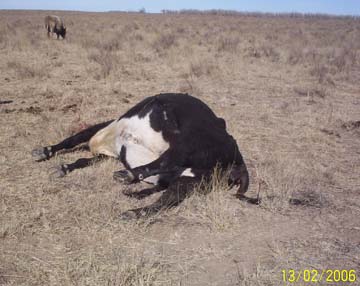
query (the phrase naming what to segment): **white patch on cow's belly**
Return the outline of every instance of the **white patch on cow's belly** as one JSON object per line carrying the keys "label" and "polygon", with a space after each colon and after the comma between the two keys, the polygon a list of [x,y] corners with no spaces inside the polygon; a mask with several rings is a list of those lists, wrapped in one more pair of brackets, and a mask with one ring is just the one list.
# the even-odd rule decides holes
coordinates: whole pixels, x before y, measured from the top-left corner
{"label": "white patch on cow's belly", "polygon": [[[150,125],[150,112],[144,117],[140,119],[137,115],[130,118],[123,118],[117,124],[122,131],[116,140],[117,151],[119,155],[122,146],[126,146],[126,160],[130,167],[133,168],[147,164],[159,158],[169,147],[169,143],[165,141],[162,135],[162,132],[155,131]],[[151,183],[156,184],[159,176],[153,176],[145,179],[144,181]]]}
{"label": "white patch on cow's belly", "polygon": [[[124,118],[119,121],[119,125],[123,132],[117,139],[116,143],[119,155],[122,146],[126,146],[126,160],[130,167],[133,168],[148,164],[157,159],[169,148],[169,143],[164,140],[161,132],[156,132],[150,125],[150,112],[144,117],[140,119],[137,115],[130,118]],[[158,175],[147,178],[143,181],[154,184],[157,184],[159,177]]]}
{"label": "white patch on cow's belly", "polygon": [[[126,146],[126,160],[130,167],[133,168],[147,164],[155,160],[169,148],[169,144],[163,139],[162,132],[158,132],[153,129],[150,124],[150,115],[152,111],[150,111],[145,117],[141,118],[137,115],[129,118],[123,118],[119,121],[115,121],[95,134],[91,139],[89,144],[91,151],[95,154],[103,154],[114,157],[119,157],[122,146]],[[157,184],[158,176],[153,176],[144,180],[144,181]]]}
{"label": "white patch on cow's belly", "polygon": [[[127,142],[124,144],[126,147],[126,160],[132,169],[133,168],[140,166],[145,165],[157,159],[158,157],[152,152],[148,150],[148,149],[141,145],[132,143],[133,142]],[[157,184],[159,176],[157,174],[156,176],[152,176],[145,179],[143,180],[146,182],[154,184]]]}
{"label": "white patch on cow's belly", "polygon": [[118,129],[121,130],[120,134],[116,138],[116,143],[117,153],[120,154],[121,148],[123,145],[127,148],[126,157],[131,168],[137,167],[151,162],[156,159],[169,148],[169,143],[165,141],[162,135],[162,132],[158,132],[153,129],[150,124],[150,112],[144,117],[140,119],[137,115],[130,118],[124,118],[118,121]]}

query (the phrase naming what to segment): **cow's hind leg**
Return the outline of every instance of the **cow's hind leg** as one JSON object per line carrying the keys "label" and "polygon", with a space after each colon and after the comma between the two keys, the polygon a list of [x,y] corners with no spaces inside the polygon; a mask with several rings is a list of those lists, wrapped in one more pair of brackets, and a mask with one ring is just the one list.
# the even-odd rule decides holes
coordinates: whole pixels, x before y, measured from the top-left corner
{"label": "cow's hind leg", "polygon": [[162,209],[166,208],[170,208],[178,205],[187,197],[192,194],[197,184],[200,182],[201,178],[197,177],[180,177],[174,182],[173,182],[157,201],[150,205],[142,208],[138,208],[127,211],[121,214],[121,218],[125,220],[135,219],[152,215],[158,213]]}
{"label": "cow's hind leg", "polygon": [[41,161],[46,160],[54,156],[58,151],[66,149],[71,149],[78,145],[86,142],[100,130],[104,128],[110,124],[113,120],[101,123],[100,123],[83,130],[76,134],[66,139],[55,145],[44,147],[40,147],[33,150],[32,153],[33,158],[37,161]]}
{"label": "cow's hind leg", "polygon": [[86,167],[105,158],[107,156],[102,155],[98,155],[98,156],[90,158],[81,158],[76,161],[73,163],[67,164],[63,164],[52,168],[52,172],[50,173],[50,177],[53,178],[59,178],[63,177],[67,174],[77,169],[85,168]]}

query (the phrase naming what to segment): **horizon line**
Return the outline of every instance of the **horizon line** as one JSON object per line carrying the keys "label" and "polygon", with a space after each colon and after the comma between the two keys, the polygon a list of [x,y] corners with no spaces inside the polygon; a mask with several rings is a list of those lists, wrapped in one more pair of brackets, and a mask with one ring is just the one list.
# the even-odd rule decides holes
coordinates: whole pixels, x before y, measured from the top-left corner
{"label": "horizon line", "polygon": [[95,13],[128,13],[151,14],[197,14],[209,14],[218,12],[220,14],[222,11],[223,15],[244,15],[248,14],[253,15],[276,16],[291,16],[291,15],[308,17],[306,16],[320,16],[335,17],[360,18],[360,15],[354,14],[339,14],[319,12],[298,12],[294,11],[284,12],[285,11],[279,12],[253,11],[244,11],[232,9],[203,9],[205,10],[197,9],[181,9],[177,10],[167,9],[162,9],[158,12],[151,12],[142,7],[136,10],[84,10],[62,9],[19,9],[21,8],[4,9],[0,8],[0,11],[51,11],[72,12]]}

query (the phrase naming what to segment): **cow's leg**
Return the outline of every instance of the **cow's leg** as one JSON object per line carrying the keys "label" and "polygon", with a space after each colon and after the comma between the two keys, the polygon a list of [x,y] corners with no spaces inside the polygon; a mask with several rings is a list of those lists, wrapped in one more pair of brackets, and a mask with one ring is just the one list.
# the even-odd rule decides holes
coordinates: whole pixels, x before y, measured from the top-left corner
{"label": "cow's leg", "polygon": [[107,156],[101,155],[100,155],[90,158],[81,158],[76,161],[73,163],[68,164],[64,164],[54,167],[50,175],[50,177],[55,178],[60,178],[71,172],[76,169],[79,169],[84,168],[88,166],[105,158]]}
{"label": "cow's leg", "polygon": [[176,173],[180,171],[186,169],[178,166],[182,166],[185,158],[185,156],[181,151],[176,148],[172,148],[164,152],[159,158],[148,164],[131,169],[127,170],[122,170],[118,171],[113,174],[114,179],[128,184],[135,183],[141,181],[146,178],[151,176],[161,174]]}
{"label": "cow's leg", "polygon": [[113,120],[105,122],[89,127],[70,137],[55,145],[44,147],[37,148],[32,151],[32,155],[35,160],[38,161],[46,160],[50,158],[55,155],[59,151],[65,149],[71,149],[80,144],[89,141],[91,137],[95,135],[98,131],[104,128],[110,124]]}
{"label": "cow's leg", "polygon": [[123,192],[125,195],[138,199],[142,199],[155,193],[160,192],[168,188],[169,185],[181,175],[181,173],[179,172],[172,172],[165,174],[161,174],[157,183],[157,185],[151,188],[147,188],[137,192],[133,192],[128,189]]}
{"label": "cow's leg", "polygon": [[169,185],[175,180],[179,177],[180,172],[170,172],[168,173],[159,175],[159,178],[157,182],[157,185],[151,188],[147,188],[137,192],[133,192],[128,189],[122,192],[126,195],[133,198],[139,199],[139,200],[158,192],[160,192],[168,188]]}
{"label": "cow's leg", "polygon": [[180,177],[174,182],[168,188],[157,201],[150,205],[142,208],[138,208],[127,211],[121,214],[121,218],[125,220],[133,219],[151,215],[155,214],[161,210],[161,209],[174,207],[181,203],[185,198],[192,194],[195,187],[200,181],[201,178],[197,177]]}

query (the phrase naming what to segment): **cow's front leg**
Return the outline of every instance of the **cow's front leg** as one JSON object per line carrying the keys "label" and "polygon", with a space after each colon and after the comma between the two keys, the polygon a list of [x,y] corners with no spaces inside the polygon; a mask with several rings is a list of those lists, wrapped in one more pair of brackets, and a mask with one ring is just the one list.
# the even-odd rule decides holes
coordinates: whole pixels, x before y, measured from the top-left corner
{"label": "cow's front leg", "polygon": [[131,169],[123,170],[118,171],[113,174],[114,179],[121,182],[129,184],[136,183],[141,181],[148,177],[160,174],[174,173],[175,174],[185,169],[186,168],[178,167],[183,165],[185,155],[183,157],[180,151],[167,150],[156,160],[148,164]]}
{"label": "cow's front leg", "polygon": [[163,209],[171,208],[176,206],[180,204],[184,199],[192,194],[196,186],[200,181],[200,177],[179,177],[176,181],[172,183],[166,191],[162,194],[160,198],[151,205],[140,208],[133,209],[125,212],[121,214],[120,219],[127,220],[136,219],[153,215],[157,213]]}

